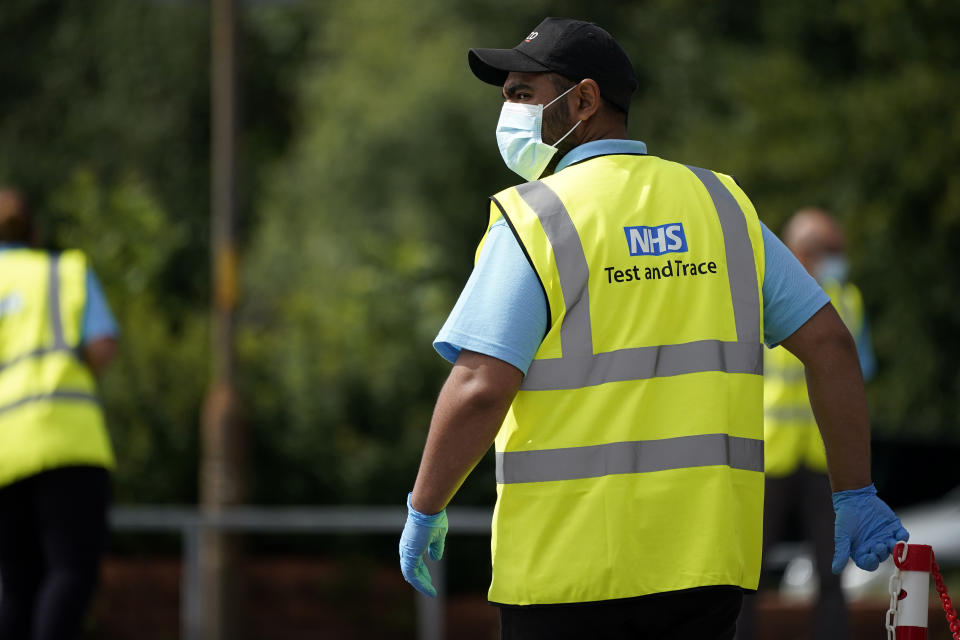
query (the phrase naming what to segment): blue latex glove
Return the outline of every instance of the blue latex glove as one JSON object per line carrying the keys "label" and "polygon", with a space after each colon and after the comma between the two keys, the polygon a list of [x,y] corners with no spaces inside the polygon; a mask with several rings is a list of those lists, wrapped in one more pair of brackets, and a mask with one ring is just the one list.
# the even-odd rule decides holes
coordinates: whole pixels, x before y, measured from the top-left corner
{"label": "blue latex glove", "polygon": [[835,514],[835,552],[832,563],[833,574],[840,574],[851,556],[858,567],[867,571],[876,570],[881,562],[889,556],[898,541],[908,541],[909,533],[902,525],[899,519],[884,501],[877,497],[876,487],[872,484],[861,489],[834,492],[832,497]]}
{"label": "blue latex glove", "polygon": [[415,510],[409,502],[412,494],[408,494],[407,501],[408,514],[399,545],[400,565],[404,578],[420,592],[431,597],[436,597],[436,590],[433,586],[430,575],[423,558],[425,552],[429,552],[430,558],[435,561],[440,560],[443,554],[445,539],[448,528],[448,522],[445,510],[433,515],[425,515]]}

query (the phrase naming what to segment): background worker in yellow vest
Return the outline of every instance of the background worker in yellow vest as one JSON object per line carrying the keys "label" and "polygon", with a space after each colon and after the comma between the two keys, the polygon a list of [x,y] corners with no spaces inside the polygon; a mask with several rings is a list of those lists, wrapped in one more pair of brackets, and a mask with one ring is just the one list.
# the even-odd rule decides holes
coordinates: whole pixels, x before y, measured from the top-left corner
{"label": "background worker in yellow vest", "polygon": [[[815,568],[818,576],[819,590],[812,627],[812,637],[821,640],[849,638],[849,630],[840,577],[831,571],[833,548],[833,514],[830,502],[830,489],[824,445],[810,405],[802,363],[783,347],[765,351],[764,378],[764,424],[766,480],[764,518],[764,550],[769,549],[781,540],[788,525],[794,521],[813,546]],[[827,292],[834,307],[854,338],[864,379],[870,379],[876,369],[861,293],[848,279],[844,236],[834,218],[826,210],[807,208],[796,212],[784,227],[783,240],[804,267]],[[749,597],[744,603],[737,634],[738,640],[752,640],[755,636],[755,603]]]}
{"label": "background worker in yellow vest", "polygon": [[82,253],[75,250],[53,253],[29,247],[35,236],[24,198],[12,189],[0,189],[0,639],[63,640],[78,637],[86,608],[95,587],[107,529],[106,519],[110,488],[108,471],[115,464],[96,390],[95,375],[103,370],[115,355],[117,327],[94,275]]}
{"label": "background worker in yellow vest", "polygon": [[494,443],[498,500],[493,515],[491,603],[499,606],[502,639],[625,638],[732,638],[744,590],[756,590],[760,568],[763,493],[762,344],[782,344],[805,363],[816,413],[825,439],[836,507],[838,564],[852,556],[862,568],[873,569],[907,533],[871,485],[866,403],[854,343],[821,288],[758,218],[749,199],[729,176],[648,156],[644,143],[627,139],[626,118],[637,83],[629,58],[608,32],[588,22],[548,17],[512,49],[470,49],[467,61],[478,79],[502,88],[504,101],[495,136],[506,165],[528,181],[492,197],[488,229],[477,252],[474,271],[434,345],[454,365],[437,401],[399,547],[402,574],[419,592],[435,595],[423,556],[441,557],[447,529],[446,506],[477,462]]}

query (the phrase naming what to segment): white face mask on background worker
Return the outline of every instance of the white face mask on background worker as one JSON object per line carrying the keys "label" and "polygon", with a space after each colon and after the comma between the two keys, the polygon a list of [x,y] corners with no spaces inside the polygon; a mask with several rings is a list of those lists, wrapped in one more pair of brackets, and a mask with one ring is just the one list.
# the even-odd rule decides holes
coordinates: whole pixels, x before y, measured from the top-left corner
{"label": "white face mask on background worker", "polygon": [[830,254],[821,259],[815,269],[815,277],[819,283],[831,282],[846,283],[849,270],[849,264],[844,256],[837,254]]}
{"label": "white face mask on background worker", "polygon": [[582,121],[578,121],[571,129],[552,145],[545,144],[542,140],[542,122],[544,110],[572,91],[576,84],[546,105],[536,105],[508,102],[504,102],[496,131],[498,146],[507,167],[528,181],[535,180],[539,178],[557,151],[557,145],[578,127]]}

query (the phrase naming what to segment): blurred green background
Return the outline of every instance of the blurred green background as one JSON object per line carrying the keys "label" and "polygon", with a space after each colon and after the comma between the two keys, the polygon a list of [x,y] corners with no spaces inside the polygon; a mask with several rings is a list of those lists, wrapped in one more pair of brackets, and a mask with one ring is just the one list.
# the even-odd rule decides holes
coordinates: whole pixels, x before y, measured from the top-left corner
{"label": "blurred green background", "polygon": [[[352,2],[248,2],[240,10],[240,237],[243,273],[238,332],[239,383],[249,435],[249,502],[264,504],[401,504],[413,480],[432,405],[448,366],[429,345],[470,272],[474,247],[486,223],[487,196],[518,181],[502,164],[493,138],[501,101],[498,90],[474,79],[465,62],[469,46],[512,47],[547,14],[591,19],[612,32],[634,60],[641,87],[630,116],[630,132],[656,155],[733,174],[752,198],[762,219],[774,230],[799,206],[820,205],[836,212],[848,234],[854,279],[865,293],[880,371],[868,389],[877,438],[957,446],[960,411],[960,275],[956,254],[960,238],[960,4],[951,0],[754,0],[630,2],[542,1],[359,0]],[[189,503],[197,500],[198,424],[209,377],[209,18],[206,2],[3,0],[0,11],[0,182],[22,187],[33,201],[50,246],[78,246],[89,253],[123,330],[121,358],[101,383],[119,462],[115,488],[117,503]],[[489,504],[494,489],[488,461],[462,491],[457,504]]]}

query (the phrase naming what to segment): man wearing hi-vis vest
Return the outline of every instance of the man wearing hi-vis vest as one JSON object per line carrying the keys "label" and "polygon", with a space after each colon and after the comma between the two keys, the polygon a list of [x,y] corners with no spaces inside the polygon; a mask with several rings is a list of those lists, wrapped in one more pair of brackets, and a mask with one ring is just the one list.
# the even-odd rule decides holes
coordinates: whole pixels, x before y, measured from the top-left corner
{"label": "man wearing hi-vis vest", "polygon": [[95,374],[103,370],[115,354],[117,328],[98,283],[83,253],[73,250],[56,253],[32,249],[33,229],[24,198],[12,189],[0,189],[0,639],[65,640],[78,637],[86,609],[96,584],[107,530],[106,516],[109,497],[109,471],[115,463],[96,389]]}
{"label": "man wearing hi-vis vest", "polygon": [[819,286],[759,220],[749,199],[730,176],[648,155],[645,143],[627,139],[626,119],[637,81],[629,58],[609,33],[591,23],[548,17],[512,49],[470,49],[468,63],[478,79],[501,88],[505,100],[495,134],[505,164],[528,181],[495,195],[472,275],[433,346],[455,365],[438,398],[399,546],[402,574],[420,593],[436,595],[423,557],[441,558],[447,528],[446,505],[491,444],[495,444],[497,497],[492,526],[492,578],[488,599],[499,608],[502,639],[623,638],[732,638],[744,590],[756,590],[760,567],[763,493],[762,344],[782,344],[805,363],[815,410],[825,439],[837,513],[837,571],[851,555],[859,565],[872,570],[907,533],[891,510],[876,496],[870,478],[869,432],[863,388],[852,339]]}
{"label": "man wearing hi-vis vest", "polygon": [[[809,401],[803,364],[785,348],[778,347],[765,352],[764,377],[765,500],[763,534],[764,550],[780,542],[791,516],[799,516],[804,539],[812,542],[814,565],[818,579],[818,597],[813,617],[811,637],[821,640],[844,640],[850,635],[840,577],[831,572],[833,515],[830,505],[830,489],[824,445]],[[871,379],[876,367],[860,290],[847,277],[844,236],[834,218],[823,209],[807,208],[795,212],[783,229],[783,242],[829,295],[833,306],[853,336],[864,378]],[[756,637],[755,602],[749,596],[745,601],[738,625],[737,640],[751,640]]]}

